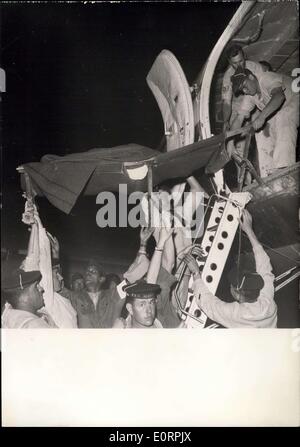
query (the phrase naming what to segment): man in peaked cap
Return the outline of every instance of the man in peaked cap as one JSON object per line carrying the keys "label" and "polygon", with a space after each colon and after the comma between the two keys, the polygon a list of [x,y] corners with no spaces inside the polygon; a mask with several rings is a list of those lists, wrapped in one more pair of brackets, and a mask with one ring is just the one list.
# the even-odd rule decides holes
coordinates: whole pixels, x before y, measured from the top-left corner
{"label": "man in peaked cap", "polygon": [[161,290],[160,286],[156,284],[152,284],[142,281],[124,287],[124,291],[126,292],[126,308],[128,312],[128,315],[127,319],[119,318],[115,321],[113,328],[136,328],[149,329],[160,328],[164,327],[156,317],[157,296]]}
{"label": "man in peaked cap", "polygon": [[44,305],[43,294],[44,291],[40,284],[41,276],[42,278],[40,271],[32,271],[26,272],[20,269],[18,269],[4,276],[2,283],[2,289],[5,295],[6,303],[2,316],[2,328],[27,328],[31,329],[36,328],[49,328],[56,327],[51,317],[45,314],[39,315],[38,312]]}
{"label": "man in peaked cap", "polygon": [[[238,270],[234,269],[229,273],[230,288],[231,294],[234,299],[231,303],[225,302],[212,294],[202,280],[199,273],[198,277],[194,282],[194,293],[197,298],[199,306],[210,319],[228,328],[275,328],[277,325],[277,308],[274,298],[274,276],[272,272],[272,267],[268,256],[257,239],[252,228],[252,217],[248,211],[244,210],[243,215],[242,228],[247,235],[252,247],[255,259],[256,271],[250,271],[243,268]],[[199,269],[195,261],[195,268]]]}

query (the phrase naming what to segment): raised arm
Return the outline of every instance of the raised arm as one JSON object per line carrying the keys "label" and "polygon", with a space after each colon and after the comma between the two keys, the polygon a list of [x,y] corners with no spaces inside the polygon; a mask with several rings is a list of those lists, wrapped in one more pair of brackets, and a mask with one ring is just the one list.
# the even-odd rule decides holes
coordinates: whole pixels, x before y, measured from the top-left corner
{"label": "raised arm", "polygon": [[148,271],[147,276],[147,282],[155,284],[156,283],[159,272],[161,265],[162,258],[162,254],[164,250],[165,245],[167,241],[171,236],[174,230],[175,229],[171,228],[162,227],[160,230],[158,242],[151,260]]}
{"label": "raised arm", "polygon": [[256,272],[261,275],[264,281],[265,285],[263,291],[267,286],[267,292],[272,295],[274,295],[274,276],[272,272],[272,267],[269,256],[267,254],[258,240],[253,230],[252,225],[252,217],[250,213],[246,210],[244,210],[242,219],[241,226],[243,230],[247,235],[252,247],[255,259],[256,268]]}
{"label": "raised arm", "polygon": [[152,228],[142,227],[140,233],[140,246],[137,255],[135,259],[123,276],[129,283],[133,283],[137,281],[143,277],[147,273],[149,266],[149,260],[147,256],[147,245],[148,241],[153,233],[154,229]]}

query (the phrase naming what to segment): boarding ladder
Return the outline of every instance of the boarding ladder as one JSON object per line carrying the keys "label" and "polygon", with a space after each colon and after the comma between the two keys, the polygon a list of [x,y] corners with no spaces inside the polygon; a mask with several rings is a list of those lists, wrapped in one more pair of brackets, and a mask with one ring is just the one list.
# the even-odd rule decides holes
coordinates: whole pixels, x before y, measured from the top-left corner
{"label": "boarding ladder", "polygon": [[[251,195],[246,192],[230,193],[228,197],[217,195],[212,196],[215,200],[211,213],[201,244],[202,252],[205,255],[196,258],[202,278],[209,290],[214,294],[216,293],[235,235],[239,225],[241,214],[245,206],[251,199]],[[191,328],[204,328],[207,323],[207,317],[203,311],[198,306],[197,301],[193,294],[193,274],[189,280],[187,300],[184,307],[181,306],[178,296],[178,291],[186,268],[185,264],[180,273],[178,284],[175,290],[175,297],[178,305],[181,311],[181,317],[185,322],[185,326]],[[216,325],[206,327],[215,327]]]}

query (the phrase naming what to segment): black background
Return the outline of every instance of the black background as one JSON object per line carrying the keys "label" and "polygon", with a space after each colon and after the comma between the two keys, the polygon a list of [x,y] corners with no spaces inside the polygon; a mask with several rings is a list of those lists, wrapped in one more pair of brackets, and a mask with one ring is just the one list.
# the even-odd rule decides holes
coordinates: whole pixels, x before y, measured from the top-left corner
{"label": "black background", "polygon": [[[133,142],[154,148],[158,147],[163,131],[161,115],[155,100],[146,83],[146,77],[156,57],[163,48],[173,52],[179,61],[190,85],[197,76],[213,47],[241,2],[230,2],[114,3],[12,3],[1,4],[1,65],[6,71],[6,93],[2,94],[3,164],[3,222],[2,246],[11,250],[26,248],[28,238],[27,228],[20,222],[24,205],[19,184],[19,176],[15,169],[21,163],[39,160],[46,152],[60,155],[99,147],[108,147]],[[41,217],[46,228],[58,237],[65,253],[75,255],[90,255],[92,251],[100,250],[102,255],[126,260],[134,255],[137,242],[137,231],[132,229],[120,230],[100,230],[96,225],[96,204],[93,198],[81,200],[70,216],[66,216],[43,200],[39,201]]]}

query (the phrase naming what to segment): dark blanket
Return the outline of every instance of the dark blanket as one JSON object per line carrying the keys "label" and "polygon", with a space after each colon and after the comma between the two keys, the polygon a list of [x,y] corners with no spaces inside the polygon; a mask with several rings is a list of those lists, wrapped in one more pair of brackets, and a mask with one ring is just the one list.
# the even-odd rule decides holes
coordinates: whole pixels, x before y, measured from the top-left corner
{"label": "dark blanket", "polygon": [[[119,184],[126,184],[128,193],[135,191],[147,192],[147,178],[140,180],[133,180],[129,178],[127,171],[128,163],[138,167],[145,164],[152,166],[153,174],[153,186],[170,179],[190,176],[196,170],[206,167],[206,173],[214,173],[225,165],[228,159],[223,149],[224,135],[219,135],[169,152],[161,153],[153,149],[135,144],[130,144],[109,148],[93,149],[86,152],[72,154],[61,157],[54,155],[47,155],[42,158],[41,162],[29,163],[23,165],[25,172],[29,175],[33,188],[38,195],[46,196],[53,205],[66,213],[70,212],[80,194],[89,195],[96,195],[102,191],[119,191]],[[21,185],[25,190],[24,180]]]}

